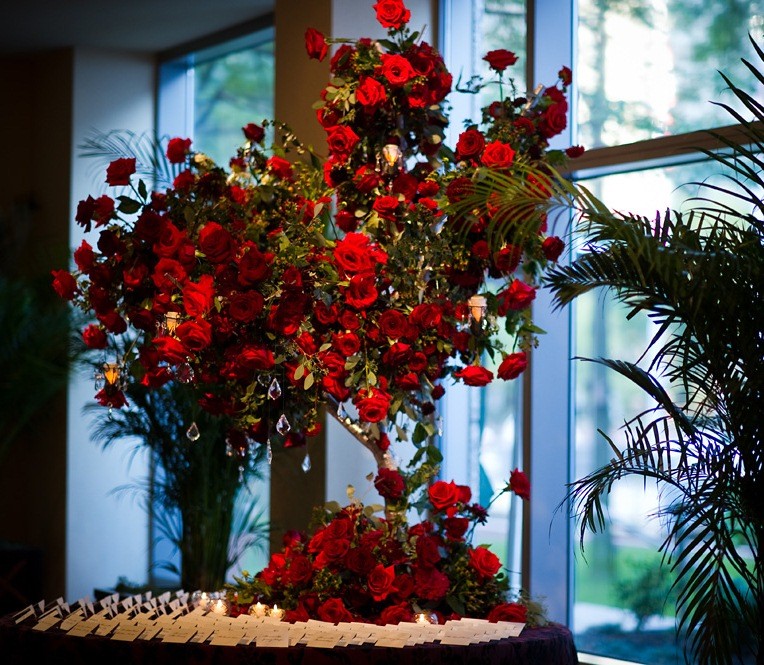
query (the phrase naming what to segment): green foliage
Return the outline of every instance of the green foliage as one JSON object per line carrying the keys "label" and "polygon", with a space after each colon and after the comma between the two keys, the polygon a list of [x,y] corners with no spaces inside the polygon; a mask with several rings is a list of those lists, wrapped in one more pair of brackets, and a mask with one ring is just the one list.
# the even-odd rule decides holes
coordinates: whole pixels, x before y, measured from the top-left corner
{"label": "green foliage", "polygon": [[666,568],[659,563],[655,564],[645,561],[633,567],[628,575],[622,575],[617,581],[617,591],[622,602],[635,616],[637,620],[636,631],[642,630],[644,623],[652,616],[661,615],[670,599],[674,578]]}
{"label": "green foliage", "polygon": [[[747,649],[758,654],[764,634],[764,565],[760,556],[764,533],[762,432],[762,398],[764,391],[764,255],[764,161],[760,153],[764,146],[764,105],[725,78],[742,111],[723,105],[740,125],[745,139],[739,143],[721,139],[729,150],[705,153],[726,172],[726,186],[696,182],[703,192],[687,215],[670,210],[655,219],[609,212],[586,195],[575,196],[586,244],[571,265],[554,268],[547,280],[560,307],[597,288],[606,287],[634,314],[645,311],[659,329],[643,354],[648,366],[612,359],[594,359],[627,378],[651,398],[655,407],[624,422],[622,443],[607,439],[615,454],[610,463],[572,484],[571,499],[581,525],[581,540],[587,530],[598,531],[605,527],[604,500],[618,479],[631,475],[653,480],[664,489],[660,513],[668,525],[668,534],[661,548],[676,577],[678,625],[686,634],[688,651],[699,663],[731,664]],[[761,84],[764,79],[755,65],[744,62]],[[753,645],[740,642],[739,633],[753,635]],[[644,612],[652,599],[635,597]],[[679,397],[672,399],[667,384],[678,389]],[[764,53],[753,43],[762,61]]]}

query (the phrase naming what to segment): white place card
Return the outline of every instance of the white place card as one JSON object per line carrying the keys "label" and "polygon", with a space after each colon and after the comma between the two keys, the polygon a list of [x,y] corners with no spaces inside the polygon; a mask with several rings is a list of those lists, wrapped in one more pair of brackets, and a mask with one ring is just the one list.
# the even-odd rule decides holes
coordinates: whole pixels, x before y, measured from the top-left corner
{"label": "white place card", "polygon": [[40,619],[37,624],[33,626],[33,630],[42,631],[46,631],[51,628],[57,625],[61,620],[54,611],[45,616]]}
{"label": "white place card", "polygon": [[144,631],[144,626],[133,624],[126,624],[122,623],[116,630],[111,637],[112,640],[121,641],[135,641]]}
{"label": "white place card", "polygon": [[193,636],[197,632],[194,628],[172,629],[165,628],[162,632],[160,636],[163,642],[170,643],[187,643]]}
{"label": "white place card", "polygon": [[161,630],[161,626],[151,625],[141,626],[141,624],[137,624],[143,628],[142,632],[139,634],[138,639],[145,640],[151,640],[159,634]]}

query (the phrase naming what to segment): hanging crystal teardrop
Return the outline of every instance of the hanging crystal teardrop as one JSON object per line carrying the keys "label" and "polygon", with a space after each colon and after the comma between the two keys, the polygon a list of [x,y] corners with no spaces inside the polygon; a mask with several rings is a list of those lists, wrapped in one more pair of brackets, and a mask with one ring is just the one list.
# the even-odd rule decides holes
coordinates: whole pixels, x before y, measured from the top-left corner
{"label": "hanging crystal teardrop", "polygon": [[279,399],[282,395],[282,391],[279,382],[275,377],[270,384],[268,391],[268,397],[274,401]]}
{"label": "hanging crystal teardrop", "polygon": [[271,465],[272,463],[273,457],[273,453],[272,446],[270,438],[268,438],[267,441],[266,456],[268,464]]}
{"label": "hanging crystal teardrop", "polygon": [[239,475],[238,476],[238,483],[242,483],[244,479],[244,473],[245,469],[243,465],[240,465],[238,468]]}
{"label": "hanging crystal teardrop", "polygon": [[276,430],[280,435],[285,436],[290,432],[291,426],[285,414],[282,414],[278,420],[276,426]]}
{"label": "hanging crystal teardrop", "polygon": [[189,427],[186,432],[186,436],[191,442],[197,441],[200,437],[200,431],[196,423],[192,421],[192,423]]}
{"label": "hanging crystal teardrop", "polygon": [[301,465],[302,470],[304,473],[308,473],[311,469],[311,461],[309,453],[306,452],[306,453]]}
{"label": "hanging crystal teardrop", "polygon": [[337,410],[337,418],[341,421],[345,420],[348,416],[346,411],[345,410],[343,403],[339,403]]}

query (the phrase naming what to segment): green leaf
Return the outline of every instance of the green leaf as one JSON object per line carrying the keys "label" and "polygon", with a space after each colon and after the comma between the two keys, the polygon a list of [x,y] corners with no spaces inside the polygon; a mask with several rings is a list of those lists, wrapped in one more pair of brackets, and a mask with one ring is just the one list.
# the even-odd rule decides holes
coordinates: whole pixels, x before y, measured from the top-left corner
{"label": "green leaf", "polygon": [[423,426],[421,422],[417,422],[416,426],[412,435],[412,442],[417,446],[428,438],[428,433],[426,427]]}
{"label": "green leaf", "polygon": [[134,200],[129,197],[123,195],[118,197],[119,202],[118,211],[127,214],[133,214],[140,210],[142,206],[139,202]]}
{"label": "green leaf", "polygon": [[137,191],[142,200],[145,201],[147,198],[147,188],[143,180],[139,180]]}
{"label": "green leaf", "polygon": [[314,375],[311,371],[306,377],[304,383],[304,390],[308,390],[314,385],[315,381]]}

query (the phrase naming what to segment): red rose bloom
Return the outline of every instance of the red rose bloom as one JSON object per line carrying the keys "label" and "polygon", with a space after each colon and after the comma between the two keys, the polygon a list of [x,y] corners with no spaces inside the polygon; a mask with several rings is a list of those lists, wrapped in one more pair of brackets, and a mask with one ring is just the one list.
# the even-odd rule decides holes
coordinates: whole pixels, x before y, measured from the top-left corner
{"label": "red rose bloom", "polygon": [[450,586],[450,581],[446,575],[433,567],[428,568],[420,568],[416,571],[415,578],[415,590],[417,595],[423,599],[437,601],[444,598]]}
{"label": "red rose bloom", "polygon": [[114,186],[120,186],[129,185],[131,175],[136,172],[136,158],[120,158],[111,162],[107,168],[106,177],[107,184]]}
{"label": "red rose bloom", "polygon": [[489,65],[490,68],[500,73],[504,71],[508,67],[516,63],[518,58],[514,53],[505,49],[496,49],[488,52],[483,58]]}
{"label": "red rose bloom", "polygon": [[188,190],[194,185],[195,179],[194,173],[187,169],[176,175],[173,181],[173,188],[181,192]]}
{"label": "red rose bloom", "polygon": [[377,300],[378,294],[375,284],[375,276],[372,274],[361,274],[352,276],[350,283],[345,292],[345,298],[348,305],[358,310],[365,310]]}
{"label": "red rose bloom", "polygon": [[202,275],[199,279],[199,283],[189,282],[183,290],[183,303],[184,309],[187,315],[193,317],[199,317],[205,315],[212,308],[214,293],[214,285],[212,276],[208,275]]}
{"label": "red rose bloom", "polygon": [[199,233],[199,248],[212,263],[223,263],[229,260],[232,256],[234,248],[234,242],[229,232],[216,222],[210,221],[204,225]]}
{"label": "red rose bloom", "polygon": [[459,500],[461,494],[458,486],[453,481],[447,482],[440,480],[432,484],[428,489],[428,496],[431,504],[436,511],[444,510],[455,505]]}
{"label": "red rose bloom", "polygon": [[184,162],[192,142],[191,139],[171,138],[168,143],[166,151],[166,154],[169,161],[176,164]]}
{"label": "red rose bloom", "polygon": [[344,357],[350,357],[359,351],[360,347],[360,340],[355,333],[350,332],[348,333],[341,333],[333,335],[332,340],[333,345]]}
{"label": "red rose bloom", "polygon": [[263,254],[256,246],[250,246],[248,250],[242,255],[237,264],[238,270],[237,281],[243,286],[250,286],[265,279],[270,274],[270,265],[274,257],[269,253]]}
{"label": "red rose bloom", "polygon": [[431,536],[425,535],[421,535],[417,537],[416,545],[417,563],[424,567],[431,567],[436,565],[442,558],[440,551],[441,539]]}
{"label": "red rose bloom", "polygon": [[525,623],[527,619],[527,607],[518,603],[503,603],[493,608],[487,617],[489,622],[495,623],[500,621],[521,623]]}
{"label": "red rose bloom", "polygon": [[308,557],[298,554],[292,557],[288,562],[288,569],[286,573],[286,578],[289,584],[296,585],[305,584],[309,582],[313,573],[312,565]]}
{"label": "red rose bloom", "polygon": [[287,160],[278,156],[271,156],[266,163],[266,167],[279,178],[283,180],[291,180],[293,174],[292,169],[292,164]]}
{"label": "red rose bloom", "polygon": [[449,517],[444,520],[444,525],[448,540],[456,542],[462,542],[470,523],[469,519],[460,517]]}
{"label": "red rose bloom", "polygon": [[382,625],[389,624],[394,624],[396,625],[402,622],[409,622],[413,620],[413,613],[408,603],[401,603],[399,604],[386,607],[380,614],[378,623]]}
{"label": "red rose bloom", "polygon": [[252,321],[262,312],[264,304],[264,298],[258,291],[248,291],[243,293],[237,293],[231,296],[228,310],[231,318],[242,323],[247,323]]}
{"label": "red rose bloom", "polygon": [[198,352],[207,347],[212,342],[212,328],[209,322],[202,319],[187,321],[179,325],[176,330],[176,335],[188,350]]}
{"label": "red rose bloom", "polygon": [[493,577],[497,573],[501,566],[499,558],[492,552],[484,547],[480,546],[469,551],[469,556],[470,564],[480,577],[485,578]]}
{"label": "red rose bloom", "polygon": [[258,143],[264,139],[265,133],[264,128],[254,123],[249,123],[241,129],[242,130],[246,139],[252,142]]}
{"label": "red rose bloom", "polygon": [[77,282],[73,276],[66,270],[61,269],[50,271],[53,278],[52,286],[58,295],[62,298],[68,300],[73,299],[78,290]]}
{"label": "red rose bloom", "polygon": [[308,28],[305,33],[305,46],[309,58],[321,61],[325,58],[328,52],[328,45],[323,34],[319,31],[312,28]]}
{"label": "red rose bloom", "polygon": [[539,129],[545,138],[551,138],[562,132],[567,127],[567,109],[565,105],[557,103],[548,108],[541,118],[539,125]]}
{"label": "red rose bloom", "polygon": [[509,168],[514,161],[515,151],[508,145],[499,141],[495,141],[487,144],[483,153],[481,161],[484,165],[490,168],[501,169]]}
{"label": "red rose bloom", "polygon": [[368,110],[374,109],[387,99],[387,94],[384,85],[372,77],[363,77],[356,90],[356,98],[359,103]]}
{"label": "red rose bloom", "polygon": [[[381,179],[379,175],[375,170],[373,166],[363,165],[356,172],[353,178],[353,182],[360,193],[368,194],[370,193],[381,184]],[[348,211],[340,211],[349,214],[353,214]],[[339,218],[339,211],[337,215]]]}
{"label": "red rose bloom", "polygon": [[458,159],[477,159],[480,155],[485,147],[485,140],[482,133],[475,129],[468,129],[459,136],[456,147]]}
{"label": "red rose bloom", "polygon": [[159,359],[173,365],[179,364],[185,361],[188,355],[188,351],[181,342],[173,337],[167,336],[162,336],[154,339],[153,342],[157,349]]}
{"label": "red rose bloom", "polygon": [[347,274],[351,275],[371,270],[374,266],[373,258],[369,248],[369,237],[360,233],[348,233],[343,239],[337,242],[333,253],[336,265]]}
{"label": "red rose bloom", "polygon": [[368,390],[361,390],[358,394],[358,398],[355,402],[361,420],[372,423],[379,422],[384,419],[387,415],[391,400],[391,396],[385,391],[373,387]]}
{"label": "red rose bloom", "polygon": [[397,196],[384,195],[375,199],[373,206],[373,210],[381,217],[388,220],[395,220],[400,201]]}
{"label": "red rose bloom", "polygon": [[374,600],[378,602],[384,600],[393,590],[393,584],[395,577],[394,566],[390,566],[386,567],[379,563],[369,574],[367,580],[368,589]]}
{"label": "red rose bloom", "polygon": [[517,468],[510,473],[510,487],[512,491],[523,499],[530,500],[530,484],[526,474],[518,469]]}
{"label": "red rose bloom", "polygon": [[535,298],[536,294],[536,289],[522,281],[518,279],[514,279],[510,287],[498,295],[499,304],[498,311],[499,316],[506,316],[508,311],[520,311],[529,307]]}
{"label": "red rose bloom", "polygon": [[341,163],[345,162],[361,138],[349,126],[342,125],[332,127],[328,130],[327,141],[328,147],[331,154],[337,161]]}
{"label": "red rose bloom", "polygon": [[95,400],[102,406],[105,406],[111,408],[120,408],[128,404],[123,391],[113,388],[103,388],[94,396]]}
{"label": "red rose bloom", "polygon": [[565,151],[566,154],[569,158],[574,159],[579,157],[584,154],[585,150],[584,146],[576,145],[568,147]]}
{"label": "red rose bloom", "polygon": [[493,261],[496,268],[500,272],[506,274],[513,273],[519,265],[522,255],[522,248],[510,245],[499,250],[493,254]]}
{"label": "red rose bloom", "polygon": [[564,249],[565,245],[564,241],[556,236],[551,236],[546,238],[542,243],[542,252],[547,260],[556,262]]}
{"label": "red rose bloom", "polygon": [[98,326],[94,324],[89,324],[82,332],[82,339],[87,347],[93,349],[104,349],[107,345],[107,338],[105,332]]}
{"label": "red rose bloom", "polygon": [[351,614],[346,608],[342,600],[335,597],[327,600],[317,608],[317,612],[318,618],[322,621],[336,624],[342,622],[351,622],[353,618]]}
{"label": "red rose bloom", "polygon": [[503,380],[511,380],[517,378],[527,368],[528,362],[525,352],[516,352],[508,355],[504,358],[497,371],[498,377]]}
{"label": "red rose bloom", "polygon": [[489,383],[493,380],[493,372],[481,366],[471,365],[456,372],[455,372],[454,376],[462,380],[466,385],[478,387],[487,385]]}
{"label": "red rose bloom", "polygon": [[560,80],[564,86],[569,86],[572,82],[572,72],[570,68],[566,66],[563,66],[558,73]]}
{"label": "red rose bloom", "polygon": [[382,497],[392,501],[396,501],[402,497],[405,489],[405,483],[403,478],[400,473],[396,470],[385,468],[380,468],[374,482],[375,487]]}
{"label": "red rose bloom", "polygon": [[385,28],[399,30],[410,20],[410,10],[407,9],[401,0],[379,0],[373,7],[376,12],[376,17],[379,23]]}
{"label": "red rose bloom", "polygon": [[382,74],[392,86],[402,86],[417,75],[410,63],[405,57],[395,54],[381,54],[381,60],[382,64],[381,69]]}
{"label": "red rose bloom", "polygon": [[387,337],[393,339],[398,339],[406,334],[409,327],[408,322],[404,314],[397,310],[385,310],[380,316],[377,324],[382,333]]}

